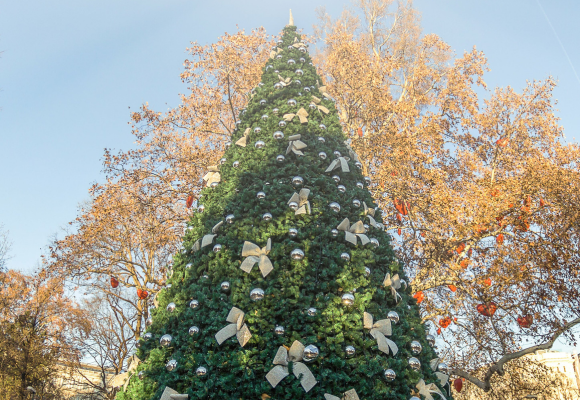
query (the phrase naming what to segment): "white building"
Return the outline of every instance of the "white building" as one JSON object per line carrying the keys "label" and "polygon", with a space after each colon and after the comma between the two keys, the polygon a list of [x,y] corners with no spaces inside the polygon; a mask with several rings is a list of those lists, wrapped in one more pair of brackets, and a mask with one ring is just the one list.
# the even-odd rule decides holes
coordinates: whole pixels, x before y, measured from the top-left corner
{"label": "white building", "polygon": [[542,364],[556,372],[563,374],[567,379],[570,385],[566,388],[562,388],[561,399],[565,400],[572,399],[580,399],[580,364],[579,355],[549,350],[548,351],[542,350],[528,356],[537,362]]}

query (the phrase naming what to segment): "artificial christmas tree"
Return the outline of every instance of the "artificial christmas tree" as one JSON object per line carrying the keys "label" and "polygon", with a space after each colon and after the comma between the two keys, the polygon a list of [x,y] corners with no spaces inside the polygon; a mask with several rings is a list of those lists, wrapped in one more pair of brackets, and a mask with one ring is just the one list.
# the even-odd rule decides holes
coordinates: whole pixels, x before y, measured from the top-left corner
{"label": "artificial christmas tree", "polygon": [[184,240],[184,251],[175,257],[173,271],[166,288],[158,293],[149,328],[140,341],[137,355],[142,361],[132,372],[124,390],[117,396],[117,400],[172,399],[399,399],[443,397],[448,385],[445,367],[439,365],[432,347],[436,339],[426,334],[416,302],[404,280],[404,271],[397,262],[367,187],[371,179],[362,176],[356,156],[345,141],[334,104],[327,93],[293,24],[286,27],[264,70],[262,81],[252,93],[247,109],[242,111],[230,145],[218,166],[208,168],[207,183]]}

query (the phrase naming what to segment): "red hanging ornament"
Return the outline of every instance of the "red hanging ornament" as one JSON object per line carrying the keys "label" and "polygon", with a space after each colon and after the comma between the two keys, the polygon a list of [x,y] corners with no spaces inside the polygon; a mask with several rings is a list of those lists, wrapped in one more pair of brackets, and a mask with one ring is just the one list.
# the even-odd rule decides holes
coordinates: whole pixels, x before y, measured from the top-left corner
{"label": "red hanging ornament", "polygon": [[192,194],[188,195],[186,202],[186,206],[187,208],[191,208],[192,204],[193,204],[194,198]]}
{"label": "red hanging ornament", "polygon": [[494,315],[497,309],[497,307],[496,303],[492,302],[489,302],[487,306],[487,311],[490,317]]}
{"label": "red hanging ornament", "polygon": [[110,281],[112,288],[117,288],[119,284],[119,281],[115,278],[117,277],[111,276]]}
{"label": "red hanging ornament", "polygon": [[533,316],[528,314],[528,315],[518,317],[517,319],[517,323],[518,323],[520,327],[525,328],[530,328],[533,323]]}
{"label": "red hanging ornament", "polygon": [[441,333],[441,328],[438,328],[437,330],[437,334],[440,335]]}
{"label": "red hanging ornament", "polygon": [[402,232],[401,228],[398,228],[397,231],[398,235],[400,236]]}
{"label": "red hanging ornament", "polygon": [[478,304],[476,308],[478,312],[482,315],[489,317],[493,316],[497,309],[497,305],[493,302],[490,302],[486,304]]}
{"label": "red hanging ornament", "polygon": [[507,138],[502,138],[498,140],[497,139],[496,143],[499,147],[503,147],[507,146],[507,145],[509,141]]}
{"label": "red hanging ornament", "polygon": [[446,317],[441,319],[440,318],[439,324],[442,328],[446,328],[450,325],[451,321],[451,319],[450,317]]}
{"label": "red hanging ornament", "polygon": [[471,257],[472,253],[472,249],[470,248],[468,251],[468,256]]}
{"label": "red hanging ornament", "polygon": [[463,387],[463,383],[462,379],[458,378],[454,380],[453,385],[455,389],[458,393],[461,392],[461,391]]}
{"label": "red hanging ornament", "polygon": [[359,137],[362,138],[363,136],[363,131],[361,127],[359,127],[357,131]]}
{"label": "red hanging ornament", "polygon": [[448,287],[452,292],[456,292],[457,288],[456,286],[451,284],[452,285],[448,285]]}
{"label": "red hanging ornament", "polygon": [[503,244],[504,240],[504,238],[503,234],[500,233],[496,238],[496,243],[499,245]]}
{"label": "red hanging ornament", "polygon": [[483,282],[485,285],[489,287],[489,285],[490,287],[492,283],[491,278],[488,278],[483,281]]}
{"label": "red hanging ornament", "polygon": [[143,300],[147,298],[148,296],[148,292],[145,290],[143,290],[139,288],[137,290],[137,294],[139,298]]}
{"label": "red hanging ornament", "polygon": [[402,220],[402,218],[401,214],[397,214],[397,217],[396,217],[399,222],[403,221]]}
{"label": "red hanging ornament", "polygon": [[470,261],[470,260],[466,258],[467,259],[463,259],[460,263],[460,265],[463,269],[467,269],[469,265]]}
{"label": "red hanging ornament", "polygon": [[543,199],[540,199],[540,203],[539,201],[540,207],[544,207],[545,205],[545,203]]}
{"label": "red hanging ornament", "polygon": [[424,299],[424,295],[422,291],[420,291],[416,293],[412,296],[417,300],[417,304],[421,303]]}
{"label": "red hanging ornament", "polygon": [[456,252],[460,254],[461,253],[464,251],[465,247],[466,247],[464,243],[462,243],[456,248]]}

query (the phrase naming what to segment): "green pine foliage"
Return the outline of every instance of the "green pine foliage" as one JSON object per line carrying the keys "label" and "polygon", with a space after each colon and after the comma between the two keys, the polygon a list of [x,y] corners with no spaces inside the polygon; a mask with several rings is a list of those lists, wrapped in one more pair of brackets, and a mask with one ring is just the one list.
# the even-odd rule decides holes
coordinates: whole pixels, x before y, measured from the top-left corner
{"label": "green pine foliage", "polygon": [[[166,386],[188,395],[190,399],[262,399],[265,393],[273,399],[323,399],[326,393],[341,397],[345,391],[355,388],[361,399],[409,399],[418,381],[438,382],[428,362],[437,356],[427,341],[416,302],[405,285],[398,291],[402,298],[398,303],[383,282],[387,273],[405,278],[405,273],[396,260],[387,233],[370,225],[366,233],[369,238],[376,238],[380,244],[353,245],[345,241],[344,231],[335,236],[331,232],[347,217],[352,224],[360,220],[369,223],[363,207],[353,205],[355,198],[373,208],[373,201],[361,172],[352,158],[348,163],[351,172],[333,171],[325,174],[337,151],[347,157],[349,153],[333,101],[325,98],[318,88],[321,80],[307,53],[291,46],[301,39],[294,26],[287,26],[277,47],[283,50],[267,62],[260,85],[254,90],[247,108],[240,113],[240,121],[232,138],[234,143],[242,137],[247,128],[251,128],[246,148],[233,144],[223,155],[226,161],[219,166],[221,181],[216,188],[205,188],[199,202],[205,209],[192,217],[184,242],[184,252],[175,256],[170,284],[158,294],[159,307],[152,311],[153,323],[147,330],[153,337],[141,340],[137,355],[142,361],[126,389],[116,397],[120,400],[158,400]],[[306,364],[318,382],[307,394],[292,372],[273,389],[264,376],[274,367],[272,362],[280,346],[290,347],[295,340],[319,347],[319,358]],[[392,325],[392,337],[399,349],[397,356],[387,355],[378,350],[376,341],[363,326],[364,311],[372,314],[375,322],[387,318],[388,311],[397,311],[401,321]],[[269,256],[274,270],[264,278],[256,264],[249,274],[240,269],[244,240],[265,247],[269,238],[273,241]],[[214,335],[227,325],[226,318],[233,305],[245,312],[245,321],[253,336],[242,349],[235,336],[218,345]],[[291,196],[302,188],[310,189],[311,214],[298,215],[287,205]],[[193,245],[228,215],[236,216],[232,223],[223,223],[211,245],[194,252]],[[301,156],[286,152],[289,137],[297,133],[307,145]],[[285,114],[297,112],[304,107],[309,113],[308,124],[301,124],[297,116],[282,129],[279,124]],[[252,301],[249,294],[256,287],[266,291],[263,300]],[[330,112],[326,114],[310,106],[315,95]],[[355,294],[354,306],[344,306],[340,298],[346,293]],[[410,343],[418,340],[424,349],[418,356],[411,353]],[[413,371],[407,360],[414,356],[421,361],[420,371]],[[278,75],[291,79],[291,85],[279,89],[273,86],[280,81]],[[289,255],[296,248],[306,253],[302,260],[293,260]],[[383,373],[387,369],[395,370],[397,378],[387,383]],[[166,334],[173,336],[169,347],[161,347],[159,339]],[[169,373],[165,365],[171,358],[178,362],[177,368]],[[356,349],[356,354],[348,359],[344,348],[350,345]],[[328,205],[334,201],[341,205],[340,213],[333,211]],[[303,186],[293,185],[292,179],[297,176],[304,178]],[[231,290],[225,293],[220,286],[223,281],[230,282]],[[207,375],[199,377],[195,371],[201,366],[206,367]],[[282,336],[273,331],[278,324],[286,329]],[[285,137],[281,140],[272,137],[275,131],[282,131]],[[190,326],[197,326],[200,333],[189,335]],[[198,300],[199,308],[188,307],[192,299]],[[171,301],[177,306],[173,312],[165,308]],[[263,148],[254,147],[257,140],[266,143]],[[288,235],[291,228],[299,230],[297,236]],[[341,258],[342,253],[350,254],[350,262]],[[215,243],[223,246],[218,253],[213,250]],[[344,194],[337,189],[338,183],[346,187]],[[263,219],[265,212],[272,215],[270,222]],[[265,192],[265,198],[259,200],[257,192]],[[324,152],[329,156],[322,160],[318,152]],[[280,154],[286,156],[282,163],[276,159]],[[315,316],[308,312],[311,307],[317,310]],[[295,74],[297,69],[304,71],[302,76]],[[297,105],[287,104],[293,98]],[[376,221],[382,222],[378,211]],[[332,178],[340,176],[340,183]]]}

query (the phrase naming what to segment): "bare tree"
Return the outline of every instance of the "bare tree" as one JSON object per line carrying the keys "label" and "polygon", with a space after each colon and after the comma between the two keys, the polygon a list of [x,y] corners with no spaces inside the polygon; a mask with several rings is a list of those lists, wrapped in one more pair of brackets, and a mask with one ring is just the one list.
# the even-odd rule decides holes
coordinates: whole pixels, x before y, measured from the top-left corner
{"label": "bare tree", "polygon": [[0,272],[4,272],[6,269],[6,263],[10,258],[9,254],[11,247],[11,243],[9,239],[9,232],[4,229],[4,225],[0,223]]}

